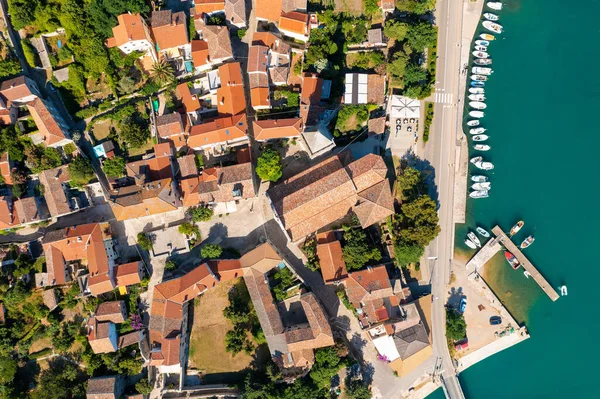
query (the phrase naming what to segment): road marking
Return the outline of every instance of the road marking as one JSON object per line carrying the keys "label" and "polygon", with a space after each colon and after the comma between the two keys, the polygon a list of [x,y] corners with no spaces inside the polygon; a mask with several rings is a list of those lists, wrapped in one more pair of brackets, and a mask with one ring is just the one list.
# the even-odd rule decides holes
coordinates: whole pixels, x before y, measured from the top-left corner
{"label": "road marking", "polygon": [[453,93],[437,92],[436,91],[434,101],[435,103],[446,104],[452,104],[453,97]]}

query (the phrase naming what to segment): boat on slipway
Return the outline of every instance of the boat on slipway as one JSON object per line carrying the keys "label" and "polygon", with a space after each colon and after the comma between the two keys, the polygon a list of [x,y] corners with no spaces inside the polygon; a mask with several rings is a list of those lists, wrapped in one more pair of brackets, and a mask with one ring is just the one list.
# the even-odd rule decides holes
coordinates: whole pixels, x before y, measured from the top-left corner
{"label": "boat on slipway", "polygon": [[471,181],[476,182],[487,182],[488,180],[489,179],[485,176],[481,175],[474,175],[472,176],[471,177]]}
{"label": "boat on slipway", "polygon": [[474,67],[472,68],[472,72],[473,74],[484,75],[491,75],[493,72],[494,71],[490,68],[486,67]]}
{"label": "boat on slipway", "polygon": [[483,15],[485,19],[489,20],[490,21],[497,21],[499,20],[499,16],[495,14],[491,13],[484,13]]}
{"label": "boat on slipway", "polygon": [[504,256],[505,254],[505,258],[511,267],[515,270],[517,270],[521,265],[518,259],[509,251],[505,251]]}
{"label": "boat on slipway", "polygon": [[484,21],[482,24],[484,28],[495,33],[502,33],[503,27],[499,24],[495,23],[491,21]]}
{"label": "boat on slipway", "polygon": [[469,88],[469,92],[472,94],[484,94],[485,90],[484,88]]}
{"label": "boat on slipway", "polygon": [[492,41],[497,39],[492,35],[488,33],[481,33],[479,37],[484,40]]}
{"label": "boat on slipway", "polygon": [[523,249],[528,248],[535,240],[536,239],[532,236],[534,235],[529,235],[525,240],[524,239],[520,245],[520,248]]}
{"label": "boat on slipway", "polygon": [[482,227],[478,226],[476,229],[477,233],[486,238],[488,238],[490,237],[490,233]]}
{"label": "boat on slipway", "polygon": [[488,198],[489,196],[489,192],[485,190],[483,191],[474,191],[470,193],[469,192],[469,197],[475,199]]}
{"label": "boat on slipway", "polygon": [[481,247],[481,243],[480,241],[474,232],[470,231],[467,233],[467,237],[478,247]]}
{"label": "boat on slipway", "polygon": [[483,133],[487,130],[486,129],[482,127],[478,127],[476,128],[470,129],[469,132],[470,134],[475,135]]}
{"label": "boat on slipway", "polygon": [[503,5],[502,2],[488,2],[486,3],[487,7],[488,7],[494,10],[498,11],[502,10]]}
{"label": "boat on slipway", "polygon": [[486,65],[491,65],[492,63],[492,59],[490,58],[486,58],[488,59],[474,59],[474,64],[479,65],[485,66]]}
{"label": "boat on slipway", "polygon": [[478,134],[480,135],[476,135],[472,136],[473,141],[480,142],[486,141],[489,137],[488,135],[482,134]]}
{"label": "boat on slipway", "polygon": [[480,125],[480,121],[478,120],[471,120],[467,122],[467,125],[471,127],[475,127]]}
{"label": "boat on slipway", "polygon": [[491,183],[489,182],[483,182],[479,183],[476,183],[472,184],[471,188],[476,191],[481,191],[490,190],[491,188]]}
{"label": "boat on slipway", "polygon": [[484,144],[475,144],[473,148],[477,151],[489,151],[491,148],[491,146]]}
{"label": "boat on slipway", "polygon": [[487,108],[487,106],[484,102],[476,101],[471,101],[470,103],[469,101],[469,106],[473,108],[478,110],[482,110]]}
{"label": "boat on slipway", "polygon": [[474,118],[481,118],[485,116],[485,113],[481,111],[470,111],[468,115]]}
{"label": "boat on slipway", "polygon": [[482,59],[486,59],[489,58],[489,54],[487,52],[479,51],[473,51],[472,54],[474,57]]}
{"label": "boat on slipway", "polygon": [[475,45],[480,46],[489,46],[490,42],[491,41],[483,40],[476,40],[475,43]]}
{"label": "boat on slipway", "polygon": [[520,220],[512,227],[509,234],[510,236],[514,236],[516,234],[521,230],[524,225],[524,221],[522,220]]}

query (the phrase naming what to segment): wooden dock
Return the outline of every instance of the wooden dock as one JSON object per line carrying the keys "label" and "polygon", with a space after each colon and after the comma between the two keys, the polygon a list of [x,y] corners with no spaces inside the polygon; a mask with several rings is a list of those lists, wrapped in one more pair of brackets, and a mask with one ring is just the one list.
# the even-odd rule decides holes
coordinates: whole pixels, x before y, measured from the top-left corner
{"label": "wooden dock", "polygon": [[497,237],[493,240],[497,240],[518,259],[524,269],[527,271],[540,287],[549,297],[552,301],[556,301],[560,297],[556,291],[547,281],[530,261],[526,257],[522,252],[504,232],[499,226],[495,226],[492,230],[493,234]]}

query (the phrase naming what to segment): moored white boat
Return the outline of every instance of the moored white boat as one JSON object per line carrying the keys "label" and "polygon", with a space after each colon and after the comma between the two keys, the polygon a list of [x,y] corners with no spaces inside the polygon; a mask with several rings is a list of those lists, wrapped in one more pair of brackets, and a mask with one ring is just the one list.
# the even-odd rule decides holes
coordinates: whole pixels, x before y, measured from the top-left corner
{"label": "moored white boat", "polygon": [[485,113],[481,111],[470,111],[468,115],[474,118],[483,118],[485,115]]}
{"label": "moored white boat", "polygon": [[486,144],[475,144],[473,148],[478,151],[489,151],[491,148],[492,147]]}
{"label": "moored white boat", "polygon": [[470,193],[469,192],[469,197],[474,199],[487,198],[489,197],[489,192],[484,190],[485,191],[474,191]]}
{"label": "moored white boat", "polygon": [[480,191],[489,190],[491,189],[491,183],[489,182],[483,182],[479,183],[476,183],[472,184],[471,188],[476,191]]}
{"label": "moored white boat", "polygon": [[476,141],[481,142],[486,141],[489,137],[490,136],[483,134],[479,134],[481,135],[476,135],[472,136],[473,141]]}
{"label": "moored white boat", "polygon": [[468,239],[472,241],[477,247],[481,247],[481,243],[479,239],[474,232],[469,231],[467,234]]}
{"label": "moored white boat", "polygon": [[561,295],[562,296],[567,296],[568,294],[567,286],[565,285],[564,285],[560,287]]}
{"label": "moored white boat", "polygon": [[477,51],[487,52],[487,46],[476,46],[473,48]]}
{"label": "moored white boat", "polygon": [[530,246],[535,240],[534,236],[532,235],[531,235],[524,239],[520,245],[520,249],[524,249]]}
{"label": "moored white boat", "polygon": [[477,101],[471,101],[470,103],[469,101],[469,106],[475,109],[480,110],[486,109],[487,105],[483,102]]}
{"label": "moored white boat", "polygon": [[491,21],[484,21],[482,24],[484,28],[485,28],[495,33],[502,33],[503,27],[499,24],[495,23]]}
{"label": "moored white boat", "polygon": [[524,221],[522,220],[520,220],[512,227],[509,234],[512,236],[518,233],[520,230],[524,225]]}
{"label": "moored white boat", "polygon": [[490,170],[494,169],[494,165],[490,162],[479,162],[474,164],[475,166],[476,167],[482,170]]}
{"label": "moored white boat", "polygon": [[478,226],[476,229],[477,233],[486,238],[488,238],[490,237],[490,233],[482,227]]}
{"label": "moored white boat", "polygon": [[479,65],[490,65],[492,64],[492,60],[491,58],[481,59],[477,58],[479,59],[474,59],[474,64]]}
{"label": "moored white boat", "polygon": [[490,68],[486,67],[473,67],[472,69],[472,73],[482,75],[491,75],[493,72],[494,71]]}
{"label": "moored white boat", "polygon": [[490,42],[491,41],[483,40],[476,40],[475,43],[476,45],[481,46],[489,46]]}
{"label": "moored white boat", "polygon": [[469,132],[470,134],[475,135],[483,133],[487,130],[486,129],[482,127],[478,127],[476,128],[470,129]]}
{"label": "moored white boat", "polygon": [[472,164],[476,164],[477,163],[482,162],[483,158],[480,156],[476,156],[478,157],[474,157],[470,159],[470,161]]}
{"label": "moored white boat", "polygon": [[486,5],[490,8],[497,11],[501,10],[503,5],[502,2],[487,2]]}
{"label": "moored white boat", "polygon": [[494,21],[498,21],[500,17],[492,13],[484,13],[483,15],[487,20]]}
{"label": "moored white boat", "polygon": [[473,81],[482,81],[484,82],[488,80],[488,78],[487,76],[479,75],[471,75],[470,78]]}
{"label": "moored white boat", "polygon": [[485,176],[481,175],[474,175],[472,176],[471,177],[471,181],[476,182],[487,182],[488,180],[489,179]]}
{"label": "moored white boat", "polygon": [[472,127],[477,126],[479,126],[480,122],[479,120],[471,120],[467,122],[467,125]]}
{"label": "moored white boat", "polygon": [[492,35],[488,33],[483,33],[479,35],[480,38],[484,40],[492,41],[496,39],[495,36]]}
{"label": "moored white boat", "polygon": [[472,94],[484,94],[485,90],[484,88],[469,88],[469,92]]}
{"label": "moored white boat", "polygon": [[473,50],[472,55],[476,57],[476,58],[485,59],[489,58],[489,54],[487,52],[479,51],[474,51]]}
{"label": "moored white boat", "polygon": [[464,242],[469,248],[473,249],[477,249],[477,246],[471,241],[467,238]]}
{"label": "moored white boat", "polygon": [[476,101],[485,101],[486,97],[482,94],[472,94],[468,96],[469,100]]}

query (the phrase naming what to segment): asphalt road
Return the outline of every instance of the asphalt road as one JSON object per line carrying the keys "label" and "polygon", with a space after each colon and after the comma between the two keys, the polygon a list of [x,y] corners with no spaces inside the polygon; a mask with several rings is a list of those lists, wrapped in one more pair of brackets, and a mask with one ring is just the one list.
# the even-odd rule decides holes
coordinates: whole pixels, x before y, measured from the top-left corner
{"label": "asphalt road", "polygon": [[442,374],[446,396],[452,399],[464,398],[448,349],[445,334],[445,301],[447,294],[446,286],[449,281],[451,261],[453,254],[454,228],[453,217],[454,163],[457,128],[457,115],[461,104],[457,104],[460,70],[460,55],[463,1],[438,0],[436,14],[436,23],[439,29],[438,44],[438,59],[436,77],[436,89],[454,100],[452,104],[436,103],[434,107],[434,120],[429,142],[425,148],[424,156],[436,170],[435,182],[438,190],[439,214],[441,231],[439,235],[430,245],[427,252],[428,257],[437,257],[433,265],[432,274],[432,296],[434,300],[432,306],[432,329],[434,354],[438,359],[439,369]]}

